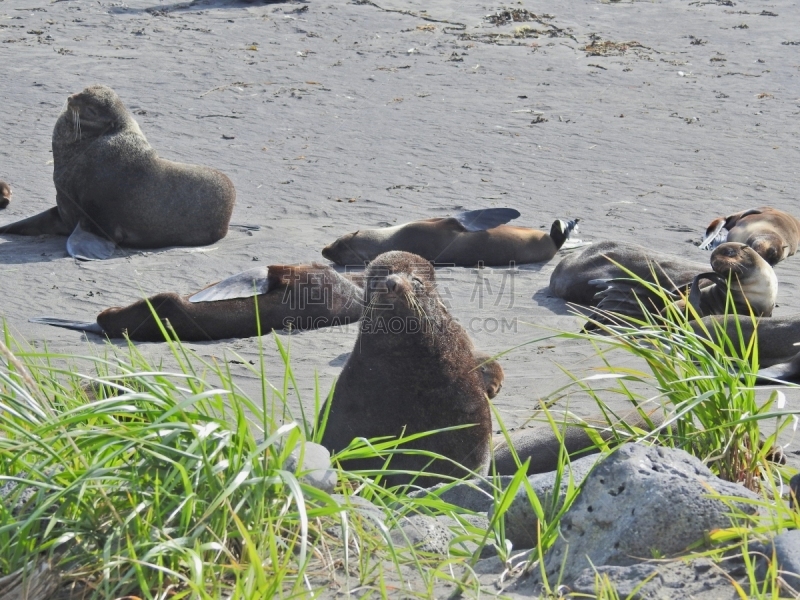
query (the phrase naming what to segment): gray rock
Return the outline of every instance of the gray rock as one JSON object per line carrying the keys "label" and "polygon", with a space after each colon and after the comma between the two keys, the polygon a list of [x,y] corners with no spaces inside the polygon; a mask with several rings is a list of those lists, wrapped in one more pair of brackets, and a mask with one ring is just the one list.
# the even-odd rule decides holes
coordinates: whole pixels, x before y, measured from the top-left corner
{"label": "gray rock", "polygon": [[[566,467],[559,482],[558,497],[553,507],[554,488],[556,481],[556,471],[529,476],[528,480],[539,501],[543,508],[552,507],[556,510],[563,506],[569,483],[570,473],[575,486],[581,484],[598,460],[598,455],[592,455],[574,461]],[[538,520],[525,488],[521,486],[515,496],[505,515],[505,538],[512,542],[513,548],[534,548],[537,543],[537,532]],[[491,520],[494,512],[494,506],[491,506],[488,515]]]}
{"label": "gray rock", "polygon": [[450,541],[454,538],[453,534],[446,524],[434,517],[423,515],[415,515],[401,518],[398,523],[398,527],[391,532],[391,538],[395,545],[413,547],[418,551],[447,555],[449,551]]}
{"label": "gray rock", "polygon": [[[309,441],[297,445],[284,464],[285,469],[290,471],[299,476],[300,481],[328,493],[332,493],[338,480],[337,472],[331,468],[330,453],[325,447]],[[298,463],[302,453],[302,464],[298,469]]]}
{"label": "gray rock", "polygon": [[787,584],[796,590],[800,590],[800,530],[791,530],[775,537],[772,543],[779,568],[781,577],[785,580]]}
{"label": "gray rock", "polygon": [[[742,486],[716,478],[701,462],[684,451],[658,447],[647,447],[636,444],[624,444],[596,466],[585,480],[581,493],[561,520],[559,538],[544,557],[548,581],[559,581],[568,585],[588,566],[626,566],[657,555],[674,555],[685,551],[689,545],[703,539],[704,532],[730,526],[730,500],[725,502],[710,496],[713,492],[730,497],[757,500],[758,496]],[[756,512],[753,504],[733,502],[740,510],[751,513]]]}
{"label": "gray rock", "polygon": [[443,483],[427,489],[414,491],[408,495],[413,498],[422,498],[428,495],[435,494],[444,501],[470,511],[486,513],[494,503],[493,489],[495,485],[501,489],[505,489],[513,478],[509,476],[496,477],[493,485],[492,480],[474,479],[464,481],[454,485]]}
{"label": "gray rock", "polygon": [[675,561],[660,563],[642,563],[626,567],[612,566],[597,567],[596,571],[588,568],[577,578],[571,587],[572,593],[597,594],[596,574],[607,579],[620,597],[630,600],[674,600],[678,598],[696,598],[704,600],[734,600],[740,598],[724,570],[709,559],[701,558],[689,562]]}

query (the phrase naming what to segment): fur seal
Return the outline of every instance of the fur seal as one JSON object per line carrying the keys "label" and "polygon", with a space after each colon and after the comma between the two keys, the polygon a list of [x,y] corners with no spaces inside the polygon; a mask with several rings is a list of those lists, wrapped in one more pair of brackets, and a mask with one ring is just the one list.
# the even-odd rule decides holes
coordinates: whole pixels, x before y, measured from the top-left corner
{"label": "fur seal", "polygon": [[13,193],[11,187],[4,181],[0,180],[0,209],[6,208],[9,204]]}
{"label": "fur seal", "polygon": [[160,158],[150,145],[131,114],[114,91],[107,86],[95,85],[70,96],[54,128],[52,142],[57,206],[34,216],[0,227],[0,233],[24,235],[56,234],[70,236],[66,246],[70,255],[82,259],[107,259],[113,252],[115,244],[135,248],[159,248],[169,246],[203,246],[217,241],[226,235],[235,199],[234,185],[226,175],[212,168],[173,162]]}
{"label": "fur seal", "polygon": [[459,266],[474,266],[481,263],[487,266],[507,266],[512,262],[519,264],[548,261],[557,253],[575,227],[578,220],[555,220],[549,233],[535,229],[506,225],[509,221],[518,217],[520,213],[514,209],[504,208],[491,208],[464,212],[452,217],[426,219],[386,228],[358,231],[344,235],[323,249],[321,255],[339,265],[363,265],[382,253],[392,251],[404,251],[419,255],[431,262]]}
{"label": "fur seal", "polygon": [[[733,303],[732,311],[741,314],[750,314],[751,310],[755,316],[771,316],[776,302],[778,287],[778,281],[773,269],[762,256],[747,244],[735,242],[727,242],[718,246],[712,253],[710,261],[713,272],[698,274],[694,279],[689,297],[689,301],[701,316],[725,314],[728,292]],[[698,283],[703,279],[710,279],[714,284],[703,288]]]}
{"label": "fur seal", "polygon": [[791,255],[795,254],[800,243],[800,221],[792,215],[771,207],[761,207],[747,210],[724,217],[715,218],[707,228],[705,237],[699,247],[703,249],[712,249],[725,241],[744,243],[751,247],[772,266]]}
{"label": "fur seal", "polygon": [[658,283],[664,287],[672,285],[679,286],[689,285],[697,274],[707,270],[707,265],[667,254],[656,252],[642,246],[622,242],[604,241],[592,245],[580,253],[569,255],[560,261],[551,275],[549,286],[552,294],[569,302],[585,305],[592,305],[600,288],[594,281],[616,279],[629,277],[626,269],[642,279],[651,283]]}
{"label": "fur seal", "polygon": [[[695,332],[723,347],[726,352],[736,351],[737,355],[741,347],[747,348],[752,342],[753,335],[757,335],[759,376],[770,379],[800,383],[800,314],[781,317],[755,318],[731,314],[709,316],[691,324]],[[730,340],[733,344],[727,344],[725,340]]]}
{"label": "fur seal", "polygon": [[[162,293],[124,307],[110,308],[100,313],[94,323],[46,317],[35,318],[30,321],[119,338],[126,336],[135,341],[165,341],[160,324],[184,341],[203,341],[257,336],[260,321],[262,334],[274,329],[307,330],[356,322],[361,318],[363,289],[327,265],[273,265],[249,270],[210,286],[192,296],[183,296],[173,293]],[[152,309],[159,316],[160,323],[153,318]]]}
{"label": "fur seal", "polygon": [[[510,431],[508,439],[501,434],[493,437],[493,461],[495,472],[499,475],[514,475],[517,471],[517,463],[514,457],[515,452],[521,464],[530,459],[527,471],[528,475],[550,472],[558,468],[562,440],[566,452],[572,460],[599,452],[586,429],[591,428],[605,441],[611,440],[615,434],[615,430],[621,434],[632,429],[640,429],[649,432],[661,427],[665,421],[662,409],[651,410],[649,413],[634,409],[624,413],[610,423],[607,415],[599,414],[582,419],[555,420],[558,426],[558,436],[549,423],[541,423],[529,428]],[[509,447],[510,440],[514,454]]]}
{"label": "fur seal", "polygon": [[[322,427],[327,412],[321,444],[333,453],[345,449],[355,438],[404,437],[427,431],[463,425],[468,427],[418,438],[399,447],[439,454],[470,470],[484,470],[487,464],[492,426],[485,380],[477,366],[473,344],[464,328],[448,313],[435,288],[434,268],[426,258],[405,252],[394,251],[378,256],[367,268],[364,302],[364,314],[354,349],[344,366],[336,384],[331,402],[323,406],[318,418],[318,428]],[[413,480],[426,487],[451,477],[462,477],[468,473],[452,462],[432,459],[422,454],[397,453],[392,456],[388,469],[402,471],[385,477],[387,485],[407,484]],[[376,458],[342,460],[342,466],[349,469],[382,469],[385,460]]]}

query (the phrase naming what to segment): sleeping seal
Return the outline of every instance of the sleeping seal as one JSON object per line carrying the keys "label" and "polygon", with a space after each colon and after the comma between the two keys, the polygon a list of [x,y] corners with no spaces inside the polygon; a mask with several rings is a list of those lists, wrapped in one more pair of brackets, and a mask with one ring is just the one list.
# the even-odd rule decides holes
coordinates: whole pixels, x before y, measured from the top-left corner
{"label": "sleeping seal", "polygon": [[0,180],[0,209],[6,208],[9,204],[11,200],[12,193],[11,187],[4,181]]}
{"label": "sleeping seal", "polygon": [[416,254],[431,262],[459,266],[474,266],[481,263],[487,266],[507,266],[512,262],[519,264],[548,261],[557,253],[575,227],[578,220],[555,220],[549,233],[535,229],[506,225],[509,221],[518,217],[520,213],[514,209],[504,208],[491,208],[464,212],[452,217],[421,220],[387,228],[358,231],[344,235],[323,249],[321,255],[339,265],[363,265],[382,253],[392,251],[403,251]]}
{"label": "sleeping seal", "polygon": [[[378,256],[368,267],[365,288],[365,309],[355,346],[341,372],[330,403],[323,406],[318,419],[320,429],[328,411],[321,443],[332,452],[344,450],[355,438],[404,437],[427,431],[463,425],[468,427],[421,437],[398,447],[439,454],[461,465],[419,454],[396,453],[391,458],[387,469],[397,472],[383,479],[389,485],[406,484],[413,480],[426,487],[451,477],[462,477],[468,473],[464,469],[484,471],[487,463],[492,429],[490,408],[486,395],[487,385],[477,365],[474,347],[466,331],[448,312],[435,289],[434,269],[424,257],[396,251]],[[348,470],[384,468],[384,460],[376,458],[342,460],[342,466]]]}
{"label": "sleeping seal", "polygon": [[53,132],[52,142],[57,206],[34,216],[0,227],[0,233],[24,235],[55,234],[69,236],[66,249],[70,255],[82,259],[101,259],[111,257],[115,244],[135,248],[159,248],[169,246],[203,246],[217,241],[226,235],[235,199],[235,190],[229,178],[213,168],[173,162],[160,158],[150,145],[133,117],[113,90],[107,86],[95,85],[68,97],[67,106],[58,119]]}
{"label": "sleeping seal", "polygon": [[[119,338],[126,336],[135,341],[165,341],[160,325],[173,330],[178,339],[185,341],[202,341],[257,336],[260,330],[262,334],[274,329],[304,330],[346,324],[361,319],[363,289],[330,267],[321,265],[272,265],[249,270],[212,285],[197,293],[186,297],[173,293],[162,293],[124,307],[109,308],[98,315],[95,322],[83,322],[47,317],[34,318],[30,321]],[[152,310],[158,315],[159,321],[153,318]]]}
{"label": "sleeping seal", "polygon": [[657,282],[664,287],[673,285],[677,287],[689,285],[697,274],[707,270],[707,265],[667,254],[656,252],[642,246],[622,242],[604,241],[592,245],[580,253],[569,255],[559,262],[550,278],[550,289],[553,294],[569,302],[585,305],[592,305],[596,295],[600,288],[594,281],[599,280],[609,280],[629,277],[626,269],[642,279],[651,283]]}
{"label": "sleeping seal", "polygon": [[699,247],[703,249],[712,249],[723,242],[741,242],[751,247],[772,266],[796,253],[800,239],[800,220],[785,212],[771,207],[761,207],[747,210],[724,217],[715,218],[707,228],[705,237]]}

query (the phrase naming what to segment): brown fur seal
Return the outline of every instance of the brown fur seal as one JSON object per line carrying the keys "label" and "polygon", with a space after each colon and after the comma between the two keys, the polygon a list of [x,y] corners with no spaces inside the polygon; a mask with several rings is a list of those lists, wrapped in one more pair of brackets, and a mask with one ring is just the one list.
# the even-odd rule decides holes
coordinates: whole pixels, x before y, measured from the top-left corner
{"label": "brown fur seal", "polygon": [[110,308],[99,314],[95,324],[47,317],[30,319],[36,322],[105,335],[111,338],[127,337],[136,341],[164,341],[164,336],[151,311],[151,305],[167,330],[171,327],[181,341],[202,341],[257,336],[256,303],[262,334],[274,329],[306,330],[357,322],[361,316],[363,290],[330,267],[321,265],[304,265],[294,266],[272,265],[265,268],[252,269],[211,286],[191,296],[184,297],[174,293],[161,293],[123,308]]}
{"label": "brown fur seal", "polygon": [[133,117],[113,90],[107,86],[95,85],[70,96],[54,128],[52,142],[57,206],[42,213],[0,228],[0,233],[27,235],[51,234],[68,235],[67,248],[70,255],[83,259],[108,258],[113,252],[114,244],[136,248],[159,248],[169,246],[200,246],[213,243],[226,235],[235,199],[235,190],[229,178],[213,168],[173,162],[160,158],[150,145]]}
{"label": "brown fur seal", "polygon": [[800,383],[800,314],[781,317],[759,318],[754,319],[748,316],[731,315],[706,317],[691,324],[694,331],[720,345],[726,353],[734,353],[741,357],[741,349],[750,347],[753,336],[757,334],[759,377]]}
{"label": "brown fur seal", "polygon": [[[591,427],[605,442],[614,439],[615,431],[621,435],[632,429],[640,429],[648,432],[658,428],[664,423],[663,411],[656,409],[646,413],[631,409],[610,423],[607,416],[602,414],[595,415],[579,420],[575,419],[561,420],[554,416],[555,421],[558,426],[558,437],[549,423],[540,423],[533,427],[510,431],[508,439],[501,434],[493,437],[493,460],[495,471],[498,475],[514,475],[518,469],[514,454],[518,455],[519,465],[530,459],[527,471],[528,475],[553,471],[558,468],[561,445],[560,437],[567,455],[573,460],[599,451],[586,430]],[[509,440],[514,451],[509,448]]]}
{"label": "brown fur seal", "polygon": [[9,204],[11,200],[12,192],[13,194],[11,187],[4,181],[0,180],[0,209],[6,208]]}
{"label": "brown fur seal", "polygon": [[[776,302],[778,287],[778,281],[773,269],[756,251],[747,244],[734,242],[727,242],[718,246],[712,253],[710,262],[714,273],[702,273],[695,277],[689,297],[689,301],[695,308],[700,316],[717,315],[733,312],[740,314],[748,314],[752,313],[756,316],[771,316]],[[701,289],[698,283],[704,279],[712,280],[713,284]],[[729,292],[733,305],[729,310],[726,305]]]}
{"label": "brown fur seal", "polygon": [[507,266],[512,262],[519,264],[547,261],[551,259],[561,247],[575,227],[577,221],[555,220],[549,233],[535,229],[506,225],[508,221],[520,215],[518,211],[506,208],[494,208],[464,212],[453,217],[428,219],[380,229],[358,231],[344,235],[323,249],[321,255],[339,265],[363,265],[382,253],[396,250],[417,254],[432,262],[460,266],[473,266],[482,263],[487,266]]}
{"label": "brown fur seal", "polygon": [[[368,267],[365,289],[365,308],[358,338],[336,384],[321,442],[331,453],[343,450],[356,438],[397,437],[461,425],[468,427],[422,437],[400,447],[440,454],[471,470],[483,470],[487,463],[492,426],[485,381],[476,363],[473,345],[465,330],[449,314],[435,288],[434,269],[425,258],[405,252],[389,252],[376,258]],[[460,477],[468,474],[450,461],[432,460],[429,456],[397,453],[390,459],[389,470],[409,471],[388,476],[384,481],[390,485],[406,484],[413,479],[421,486],[433,485],[449,476]],[[385,463],[382,458],[344,460],[341,465],[348,469],[381,469]],[[318,427],[322,426],[328,403],[320,411]]]}
{"label": "brown fur seal", "polygon": [[800,243],[800,220],[785,212],[771,207],[761,207],[751,209],[713,220],[706,230],[706,236],[700,245],[700,249],[712,249],[724,241],[744,243],[751,247],[772,266],[788,257],[795,254]]}
{"label": "brown fur seal", "polygon": [[490,400],[497,396],[502,388],[504,380],[504,371],[498,362],[496,362],[492,356],[483,352],[474,352],[474,358],[478,369],[483,377],[486,394]]}
{"label": "brown fur seal", "polygon": [[697,274],[707,270],[707,266],[702,263],[687,260],[677,256],[655,252],[642,246],[620,242],[604,241],[592,245],[580,253],[569,255],[559,262],[550,278],[550,290],[554,295],[567,301],[585,305],[593,305],[596,293],[602,288],[595,281],[630,277],[624,269],[632,272],[640,278],[652,283],[657,279],[660,284],[665,287],[672,285],[679,286],[689,285]]}

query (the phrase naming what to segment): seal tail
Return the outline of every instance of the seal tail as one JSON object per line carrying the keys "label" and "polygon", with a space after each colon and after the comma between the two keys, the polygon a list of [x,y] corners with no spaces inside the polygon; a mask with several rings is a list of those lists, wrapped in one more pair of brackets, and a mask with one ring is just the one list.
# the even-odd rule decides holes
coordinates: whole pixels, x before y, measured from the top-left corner
{"label": "seal tail", "polygon": [[712,221],[707,228],[705,236],[698,247],[702,250],[712,250],[721,244],[727,241],[728,231],[725,227],[726,219],[721,217]]}
{"label": "seal tail", "polygon": [[44,324],[74,330],[97,334],[98,335],[104,335],[106,331],[96,322],[87,322],[65,319],[54,317],[35,317],[28,320],[32,323]]}

